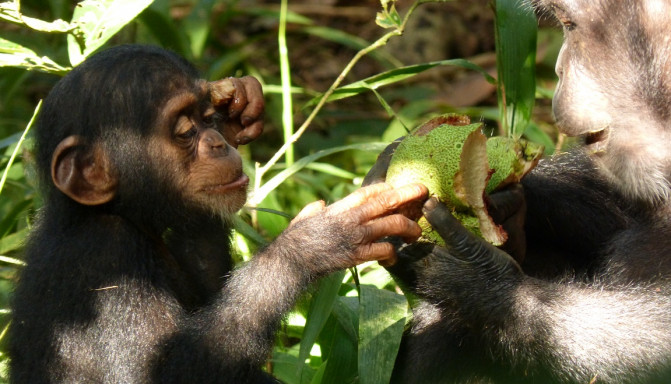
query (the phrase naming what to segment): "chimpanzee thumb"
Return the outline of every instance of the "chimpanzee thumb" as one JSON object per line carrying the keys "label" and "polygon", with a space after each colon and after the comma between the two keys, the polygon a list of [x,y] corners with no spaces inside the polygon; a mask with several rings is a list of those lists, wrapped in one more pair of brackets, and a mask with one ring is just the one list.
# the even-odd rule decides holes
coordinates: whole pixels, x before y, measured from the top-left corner
{"label": "chimpanzee thumb", "polygon": [[496,274],[513,272],[518,273],[522,270],[511,256],[470,232],[452,215],[449,208],[435,198],[431,198],[424,204],[423,211],[425,217],[445,242],[445,246],[452,256],[472,264],[479,269],[483,269],[483,272]]}
{"label": "chimpanzee thumb", "polygon": [[386,147],[380,154],[377,159],[376,162],[364,178],[362,186],[365,186],[382,182],[386,180],[387,169],[388,169],[390,162],[395,150],[404,137],[402,137],[397,139]]}

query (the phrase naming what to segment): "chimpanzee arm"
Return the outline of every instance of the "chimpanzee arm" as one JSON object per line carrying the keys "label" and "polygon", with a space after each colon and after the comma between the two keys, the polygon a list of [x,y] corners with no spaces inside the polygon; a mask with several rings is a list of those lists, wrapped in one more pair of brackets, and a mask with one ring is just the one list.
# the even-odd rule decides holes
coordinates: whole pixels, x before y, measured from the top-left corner
{"label": "chimpanzee arm", "polygon": [[232,273],[215,301],[203,310],[189,314],[182,313],[175,329],[168,335],[157,355],[153,370],[156,382],[263,382],[269,378],[258,369],[270,354],[275,332],[282,318],[311,281],[328,273],[372,259],[383,260],[393,256],[393,247],[387,243],[376,243],[375,240],[387,235],[397,235],[410,240],[419,236],[420,230],[416,223],[400,215],[381,216],[391,213],[408,201],[426,197],[426,188],[418,185],[392,190],[386,185],[376,185],[359,191],[326,208],[321,204],[309,205],[280,237],[246,264]]}
{"label": "chimpanzee arm", "polygon": [[575,382],[586,383],[595,378],[602,382],[635,383],[659,379],[671,369],[671,334],[667,331],[671,325],[671,300],[668,292],[652,282],[635,286],[626,284],[606,286],[597,282],[591,284],[569,283],[559,284],[527,277],[511,257],[465,230],[443,205],[431,200],[425,207],[425,215],[446,241],[446,248],[436,247],[426,258],[415,263],[414,269],[418,276],[417,294],[425,301],[415,312],[415,325],[404,346],[396,373],[398,382],[449,382],[450,378],[486,376],[492,378],[515,377],[519,383],[525,380],[540,382]]}

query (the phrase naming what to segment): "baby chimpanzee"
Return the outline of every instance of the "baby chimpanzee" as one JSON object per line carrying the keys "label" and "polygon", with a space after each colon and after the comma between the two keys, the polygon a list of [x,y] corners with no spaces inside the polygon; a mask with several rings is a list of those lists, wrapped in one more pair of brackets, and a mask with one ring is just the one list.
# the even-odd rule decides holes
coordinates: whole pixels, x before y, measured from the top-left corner
{"label": "baby chimpanzee", "polygon": [[527,238],[526,258],[523,249],[514,258],[467,233],[442,205],[430,199],[424,212],[448,245],[427,250],[417,246],[407,247],[399,256],[400,262],[390,269],[402,283],[422,300],[414,310],[414,321],[401,349],[393,381],[403,383],[646,383],[671,381],[671,0],[539,0],[534,5],[546,12],[554,14],[564,27],[565,40],[556,67],[560,79],[554,99],[554,109],[560,131],[585,138],[585,146],[581,150],[547,159],[523,181],[524,193],[520,187],[492,197],[494,213],[506,223],[519,224],[526,210],[526,231],[511,238]]}
{"label": "baby chimpanzee", "polygon": [[428,191],[422,186],[395,189],[383,184],[361,189],[327,208],[322,201],[306,207],[279,238],[242,267],[232,270],[228,218],[245,203],[248,178],[242,171],[240,156],[234,147],[257,138],[262,129],[263,97],[259,83],[250,77],[209,82],[199,79],[194,68],[178,56],[157,48],[141,46],[120,46],[92,56],[60,81],[45,100],[36,131],[36,163],[46,202],[27,245],[26,266],[14,296],[14,318],[11,328],[11,378],[14,383],[252,383],[274,381],[259,368],[271,352],[274,334],[282,317],[310,282],[328,273],[369,260],[395,260],[393,245],[376,240],[394,234],[412,241],[421,231],[415,222],[394,212],[409,202],[425,198]]}

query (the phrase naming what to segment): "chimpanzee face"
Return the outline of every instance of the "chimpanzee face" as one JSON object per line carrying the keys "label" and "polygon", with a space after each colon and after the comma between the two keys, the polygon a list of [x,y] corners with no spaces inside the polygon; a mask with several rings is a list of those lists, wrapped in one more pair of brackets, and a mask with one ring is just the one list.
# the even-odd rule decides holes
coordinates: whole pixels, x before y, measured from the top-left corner
{"label": "chimpanzee face", "polygon": [[564,42],[557,60],[556,69],[559,80],[553,102],[553,107],[559,130],[571,136],[581,136],[606,175],[627,195],[649,201],[655,201],[668,196],[671,176],[671,146],[668,139],[671,133],[667,126],[671,113],[668,105],[671,101],[671,29],[671,0],[539,0],[538,5],[555,15],[564,28]]}
{"label": "chimpanzee face", "polygon": [[224,116],[211,103],[211,90],[219,83],[209,83],[199,80],[192,89],[183,89],[173,94],[167,101],[158,120],[155,124],[155,134],[150,140],[150,159],[161,159],[153,166],[164,168],[158,172],[170,172],[172,177],[164,173],[164,177],[169,177],[184,201],[226,216],[236,212],[245,203],[249,178],[243,173],[240,155],[224,138],[225,132]]}

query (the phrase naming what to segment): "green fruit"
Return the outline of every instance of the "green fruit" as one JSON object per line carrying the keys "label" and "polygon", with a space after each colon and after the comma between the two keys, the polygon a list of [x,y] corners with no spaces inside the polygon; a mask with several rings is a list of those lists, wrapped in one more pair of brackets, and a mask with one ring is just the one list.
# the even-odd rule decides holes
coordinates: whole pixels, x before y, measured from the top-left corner
{"label": "green fruit", "polygon": [[449,206],[462,209],[468,206],[455,194],[454,185],[455,176],[459,169],[460,158],[464,141],[473,132],[481,129],[481,123],[461,126],[455,126],[443,124],[423,135],[411,134],[405,137],[398,146],[393,155],[387,172],[386,183],[396,186],[412,183],[422,183],[429,189],[431,195],[437,196]]}
{"label": "green fruit", "polygon": [[[403,139],[394,152],[388,168],[386,182],[394,186],[399,186],[412,183],[421,183],[427,187],[431,195],[437,197],[453,210],[453,214],[471,231],[498,245],[505,241],[506,235],[500,227],[496,226],[487,212],[484,202],[484,195],[512,183],[517,182],[534,167],[542,153],[542,147],[520,140],[504,137],[493,137],[487,140],[481,130],[482,123],[471,124],[467,117],[456,115],[446,115],[431,120]],[[439,242],[440,238],[431,230],[429,225],[422,218],[423,237],[429,241]]]}
{"label": "green fruit", "polygon": [[487,185],[486,192],[490,193],[512,183],[519,182],[537,163],[543,152],[543,147],[526,141],[522,139],[518,140],[508,137],[497,136],[487,139],[487,155],[490,168],[494,171]]}

